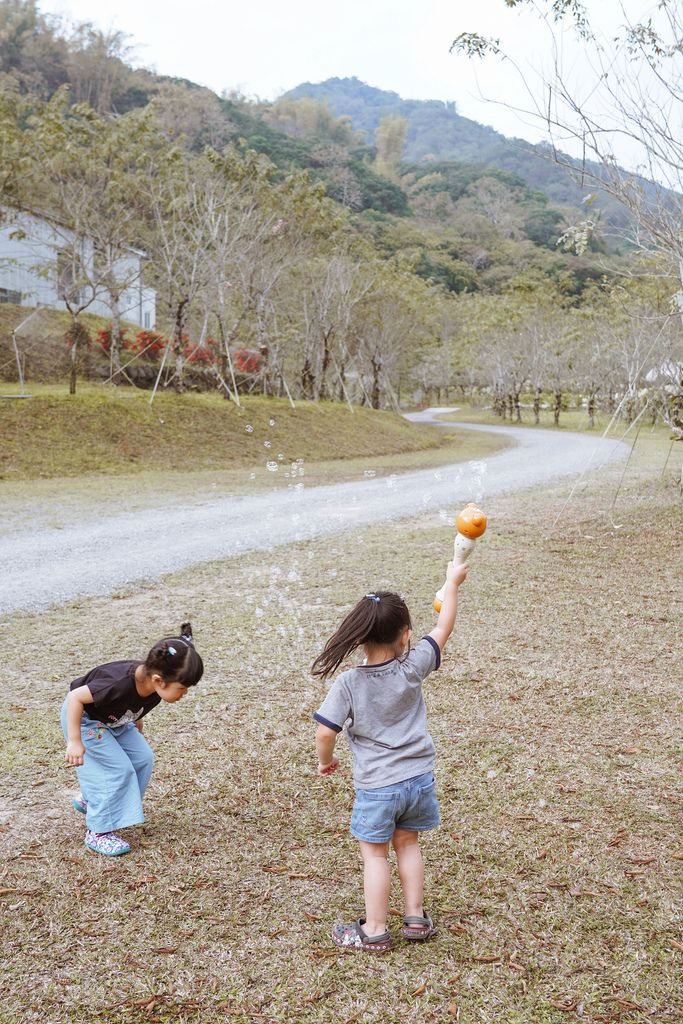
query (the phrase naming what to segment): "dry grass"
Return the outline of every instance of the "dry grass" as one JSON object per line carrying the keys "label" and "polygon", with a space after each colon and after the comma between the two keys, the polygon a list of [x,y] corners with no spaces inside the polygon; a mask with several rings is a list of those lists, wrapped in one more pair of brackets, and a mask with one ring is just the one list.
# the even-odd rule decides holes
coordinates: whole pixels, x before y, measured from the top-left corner
{"label": "dry grass", "polygon": [[[673,1022],[683,1020],[683,841],[681,837],[681,504],[671,478],[659,479],[665,445],[647,438],[633,455],[618,497],[619,466],[579,488],[554,529],[568,486],[490,501],[491,530],[479,546],[444,666],[426,685],[444,825],[425,840],[429,908],[439,923],[439,937],[422,948],[400,946],[383,958],[340,955],[327,940],[332,921],[356,914],[361,902],[359,859],[347,830],[353,794],[346,753],[344,773],[323,781],[314,776],[311,715],[323,690],[306,672],[312,658],[345,609],[370,586],[400,588],[410,602],[417,631],[430,629],[432,592],[439,584],[452,533],[434,516],[209,566],[107,599],[82,600],[40,616],[16,615],[2,624],[13,645],[5,654],[0,765],[7,784],[0,844],[6,857],[0,881],[5,960],[1,1024],[71,1024],[328,1021],[521,1024]],[[75,778],[63,765],[58,713],[67,680],[97,661],[136,654],[189,614],[208,670],[199,688],[177,707],[162,708],[146,720],[158,760],[148,797],[148,823],[132,831],[133,855],[110,862],[82,848],[82,820],[68,809]]]}

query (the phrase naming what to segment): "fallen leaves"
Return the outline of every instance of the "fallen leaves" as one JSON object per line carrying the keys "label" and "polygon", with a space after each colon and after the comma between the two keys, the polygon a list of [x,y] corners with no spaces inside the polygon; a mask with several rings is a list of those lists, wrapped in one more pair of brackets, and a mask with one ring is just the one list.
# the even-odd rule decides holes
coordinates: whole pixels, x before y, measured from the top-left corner
{"label": "fallen leaves", "polygon": [[128,889],[134,890],[143,886],[158,881],[157,876],[153,875],[148,875],[146,876],[142,876],[136,879],[132,879],[128,885]]}
{"label": "fallen leaves", "polygon": [[607,848],[615,848],[622,844],[627,837],[628,839],[629,833],[627,830],[622,828],[618,830],[615,834],[607,844]]}
{"label": "fallen leaves", "polygon": [[414,998],[424,995],[427,989],[426,982],[421,982],[415,989],[411,994],[411,997]]}
{"label": "fallen leaves", "polygon": [[678,951],[683,952],[683,943],[673,939],[669,939],[669,946],[674,949]]}
{"label": "fallen leaves", "polygon": [[303,1000],[305,1004],[313,1005],[323,1000],[336,993],[337,989],[329,989],[324,991],[320,990],[315,992]]}
{"label": "fallen leaves", "polygon": [[455,922],[447,926],[449,931],[453,934],[470,935],[470,930],[464,925],[458,922]]}

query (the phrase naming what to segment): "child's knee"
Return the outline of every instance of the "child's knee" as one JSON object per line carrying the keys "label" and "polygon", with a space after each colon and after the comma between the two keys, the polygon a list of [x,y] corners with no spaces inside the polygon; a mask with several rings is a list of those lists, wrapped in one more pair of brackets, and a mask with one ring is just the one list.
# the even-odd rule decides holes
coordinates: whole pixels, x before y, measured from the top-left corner
{"label": "child's knee", "polygon": [[415,831],[396,829],[392,838],[392,843],[395,849],[403,849],[407,847],[419,844],[419,833]]}
{"label": "child's knee", "polygon": [[364,860],[376,858],[384,859],[388,859],[389,846],[389,842],[381,843],[373,843],[360,840],[360,847],[361,853]]}

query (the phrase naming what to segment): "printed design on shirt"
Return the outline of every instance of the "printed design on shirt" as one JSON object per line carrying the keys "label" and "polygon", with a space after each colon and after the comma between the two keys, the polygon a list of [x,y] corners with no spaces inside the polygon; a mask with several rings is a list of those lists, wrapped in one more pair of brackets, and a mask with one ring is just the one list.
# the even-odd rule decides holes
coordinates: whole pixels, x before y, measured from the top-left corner
{"label": "printed design on shirt", "polygon": [[117,719],[112,715],[109,716],[107,724],[109,728],[117,728],[123,725],[137,721],[143,714],[144,709],[140,708],[135,712],[129,709],[121,716]]}

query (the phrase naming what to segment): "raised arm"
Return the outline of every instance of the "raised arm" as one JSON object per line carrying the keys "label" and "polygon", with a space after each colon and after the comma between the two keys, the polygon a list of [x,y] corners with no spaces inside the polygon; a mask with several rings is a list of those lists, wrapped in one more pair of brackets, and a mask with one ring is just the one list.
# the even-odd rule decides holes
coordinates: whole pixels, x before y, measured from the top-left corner
{"label": "raised arm", "polygon": [[453,566],[453,562],[448,562],[446,581],[444,588],[444,597],[436,626],[429,635],[433,638],[442,650],[451,634],[455,623],[457,612],[459,587],[466,578],[468,570],[467,562]]}
{"label": "raised arm", "polygon": [[64,759],[70,764],[74,766],[82,765],[85,752],[85,747],[81,739],[81,733],[80,726],[84,705],[93,703],[93,696],[88,686],[84,685],[69,692],[67,699],[67,707],[66,716],[68,740]]}

